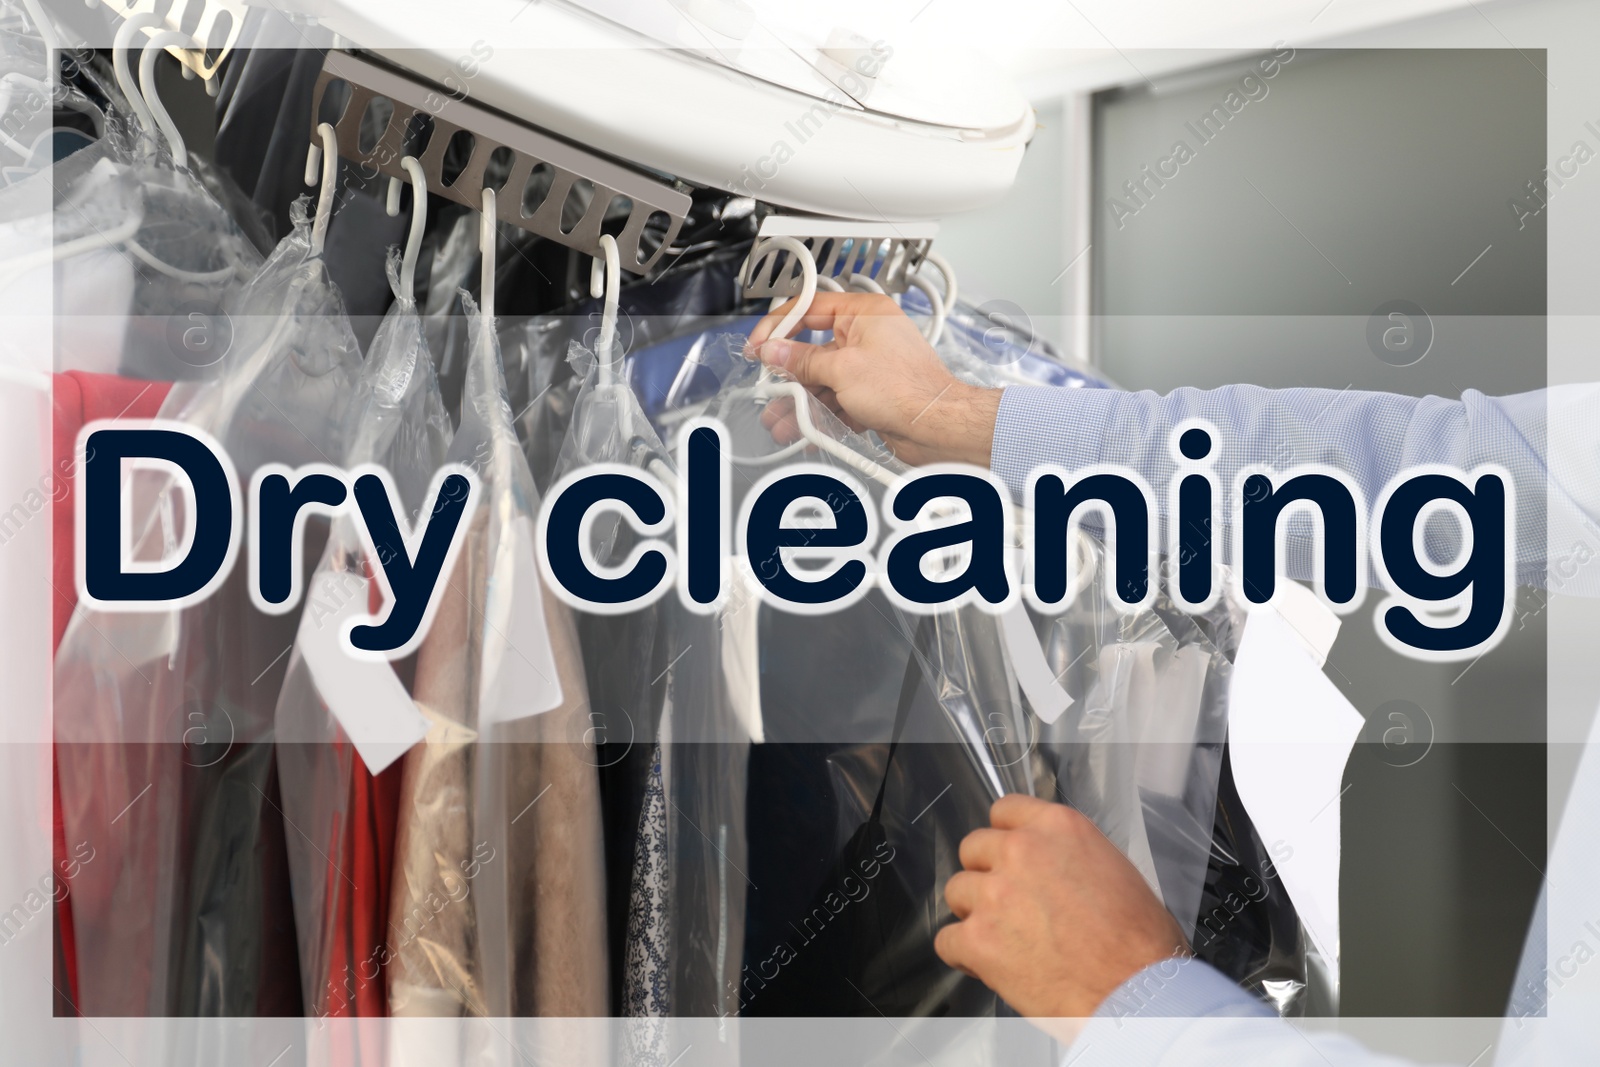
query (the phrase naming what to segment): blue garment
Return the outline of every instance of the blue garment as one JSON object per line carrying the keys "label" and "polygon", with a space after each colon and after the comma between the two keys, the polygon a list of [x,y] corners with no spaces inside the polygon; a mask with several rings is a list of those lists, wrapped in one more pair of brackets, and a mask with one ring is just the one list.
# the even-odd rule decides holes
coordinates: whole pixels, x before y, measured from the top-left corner
{"label": "blue garment", "polygon": [[[1510,472],[1516,493],[1518,582],[1576,595],[1600,595],[1600,385],[1585,383],[1497,399],[1468,390],[1460,400],[1319,389],[1272,390],[1251,386],[1157,393],[1014,387],[1003,394],[994,434],[991,467],[1019,496],[1032,468],[1051,462],[1071,469],[1099,463],[1133,467],[1163,496],[1176,466],[1168,447],[1169,433],[1184,418],[1207,418],[1219,431],[1217,475],[1226,488],[1243,466],[1262,462],[1278,468],[1320,462],[1351,474],[1370,504],[1389,481],[1407,467],[1432,463],[1464,469],[1495,462]],[[1592,1063],[1600,1042],[1600,923],[1600,721],[1596,717],[1567,803],[1493,1063],[1501,1066]],[[1162,962],[1137,973],[1106,999],[1063,1059],[1075,1067],[1270,1063],[1278,1067],[1376,1067],[1402,1062],[1370,1052],[1343,1035],[1301,1032],[1202,962]],[[1288,570],[1293,577],[1311,577],[1310,526],[1290,530]],[[1454,558],[1456,530],[1431,535],[1426,546],[1437,560]]]}

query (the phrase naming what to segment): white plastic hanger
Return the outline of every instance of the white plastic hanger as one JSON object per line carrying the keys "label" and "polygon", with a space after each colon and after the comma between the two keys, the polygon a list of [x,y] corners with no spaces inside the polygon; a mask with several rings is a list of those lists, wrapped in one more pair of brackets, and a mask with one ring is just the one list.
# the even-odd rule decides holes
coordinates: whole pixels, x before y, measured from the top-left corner
{"label": "white plastic hanger", "polygon": [[954,268],[947,259],[935,252],[930,251],[924,256],[923,265],[934,267],[942,277],[944,289],[942,296],[920,272],[910,275],[909,282],[923,293],[929,302],[931,314],[930,322],[924,333],[930,344],[937,346],[944,332],[948,316],[955,309],[958,290]]}
{"label": "white plastic hanger", "polygon": [[497,230],[497,194],[493,188],[485,187],[482,191],[482,209],[479,234],[482,267],[479,303],[482,329],[492,331],[494,318],[495,261]]}
{"label": "white plastic hanger", "polygon": [[113,43],[112,54],[115,79],[119,88],[136,117],[142,132],[153,129],[154,119],[134,78],[129,62],[129,53],[135,36],[147,28],[164,26],[164,20],[153,12],[140,12],[128,17],[117,30]]}
{"label": "white plastic hanger", "polygon": [[[336,133],[331,124],[325,122],[318,124],[317,131],[321,143],[312,145],[308,151],[305,179],[307,185],[318,185],[318,201],[313,224],[311,247],[313,254],[320,255],[325,247],[327,231],[333,210],[336,191],[338,151]],[[317,176],[320,164],[320,182]]]}
{"label": "white plastic hanger", "polygon": [[879,295],[887,295],[886,290],[872,278],[862,273],[853,273],[845,276],[845,280],[854,291],[873,293]]}
{"label": "white plastic hanger", "polygon": [[[139,88],[145,107],[168,144],[176,166],[181,169],[188,166],[188,154],[180,133],[165,106],[160,99],[154,79],[154,65],[169,46],[193,45],[198,47],[199,42],[189,35],[176,30],[162,29],[153,35],[147,43],[140,57]],[[192,74],[187,66],[180,64],[183,70]]]}
{"label": "white plastic hanger", "polygon": [[[800,440],[773,453],[757,457],[729,456],[734,464],[750,466],[767,466],[781,462],[811,446],[835,458],[854,470],[887,486],[894,484],[900,474],[862,455],[817,427],[811,416],[810,405],[814,399],[799,382],[777,378],[769,368],[763,368],[762,379],[773,397],[786,395],[792,399]],[[746,263],[746,271],[762,258],[762,253],[770,249],[784,249],[794,256],[802,271],[802,288],[790,310],[771,333],[771,338],[787,338],[803,320],[814,300],[819,283],[815,261],[811,250],[795,237],[775,236],[764,240],[755,248]],[[859,275],[847,280],[854,282]]]}
{"label": "white plastic hanger", "polygon": [[[413,188],[412,221],[402,258],[401,275],[401,291],[406,299],[414,299],[416,267],[427,219],[427,197],[428,193],[426,175],[418,159],[407,154],[400,162],[409,177]],[[392,217],[399,214],[401,182],[398,178],[391,178],[388,190],[387,213]]]}
{"label": "white plastic hanger", "polygon": [[[595,348],[596,362],[596,393],[617,393],[629,391],[629,387],[615,378],[617,362],[614,353],[620,291],[620,261],[615,239],[610,235],[602,234],[598,242],[602,254],[592,260],[590,284],[591,297],[602,300],[602,315],[600,329]],[[677,484],[676,472],[664,457],[651,450],[643,459],[644,468],[656,476],[670,492],[674,492]],[[637,400],[630,395],[617,401],[618,409],[637,405]]]}
{"label": "white plastic hanger", "polygon": [[930,307],[930,317],[928,323],[920,330],[930,345],[937,345],[944,331],[947,313],[945,302],[936,288],[926,279],[919,274],[913,274],[908,279],[908,284],[922,292]]}
{"label": "white plastic hanger", "polygon": [[954,308],[959,293],[956,275],[953,265],[939,253],[931,250],[924,255],[924,264],[933,266],[940,274],[944,283],[944,291],[943,298],[946,309],[950,310]]}
{"label": "white plastic hanger", "polygon": [[44,42],[47,50],[52,53],[60,49],[60,45],[55,26],[45,11],[41,0],[23,0],[23,4],[34,27]]}
{"label": "white plastic hanger", "polygon": [[[844,289],[834,279],[818,276],[814,258],[803,244],[794,238],[785,236],[774,236],[761,241],[742,265],[737,280],[741,289],[747,285],[749,272],[762,257],[758,252],[770,247],[786,249],[796,256],[802,270],[802,290],[793,313],[786,316],[773,333],[773,337],[786,337],[800,321],[819,289],[831,292],[840,292]],[[667,392],[666,404],[670,409],[682,395],[698,362],[701,342],[696,342],[681,364]],[[776,453],[759,457],[734,457],[733,462],[748,465],[766,465],[778,462],[803,448],[803,443],[796,443]],[[786,301],[780,297],[771,301],[770,308],[774,310]],[[763,380],[775,380],[764,367]]]}
{"label": "white plastic hanger", "polygon": [[[942,335],[949,307],[955,291],[954,273],[947,261],[931,252],[925,257],[925,262],[934,263],[943,275],[947,287],[944,298],[926,279],[914,274],[908,278],[909,283],[924,293],[929,302],[932,311],[930,323],[920,330],[931,344],[937,344]],[[833,292],[856,291],[887,295],[885,290],[875,279],[864,273],[857,272],[841,276],[843,281],[830,277],[818,277],[818,290]]]}
{"label": "white plastic hanger", "polygon": [[[49,254],[37,253],[7,262],[0,270],[3,283],[10,283],[17,274],[49,259],[56,261],[114,245],[125,245],[133,256],[153,270],[185,282],[220,282],[234,273],[234,266],[219,270],[183,270],[159,259],[136,240],[142,219],[134,218],[122,225],[51,246]],[[160,18],[151,13],[140,13],[128,18],[117,31],[117,39],[112,47],[112,65],[117,73],[117,83],[145,131],[157,122],[133,77],[128,61],[128,47],[136,34],[148,26],[161,26]],[[168,133],[178,165],[182,166],[187,157],[182,152],[182,141],[166,110],[162,109],[162,133]],[[149,67],[141,57],[141,76],[149,79]],[[154,56],[161,49],[146,50],[146,57],[154,67]],[[6,83],[15,78],[27,79],[24,75],[12,74],[3,79]],[[193,39],[185,34],[178,34],[178,43]],[[10,90],[5,90],[5,98],[10,100]],[[173,34],[173,30],[163,30],[163,34]]]}
{"label": "white plastic hanger", "polygon": [[602,234],[599,239],[602,256],[594,259],[591,268],[590,288],[592,297],[602,299],[602,313],[600,329],[596,344],[597,382],[603,385],[610,383],[614,371],[613,356],[617,326],[620,283],[620,269],[618,251],[614,238],[608,234]]}
{"label": "white plastic hanger", "polygon": [[[147,28],[164,27],[162,18],[150,11],[129,16],[118,29],[113,46],[113,65],[117,83],[137,118],[142,136],[158,129],[167,141],[178,169],[187,168],[188,156],[179,131],[155,91],[154,66],[156,60],[168,47],[198,42],[188,34],[163,28],[153,35],[147,43],[140,57],[139,79],[136,84],[129,61],[129,52],[135,36]],[[147,250],[134,237],[137,227],[120,239],[132,255],[158,273],[187,282],[203,284],[224,281],[236,272],[233,266],[214,271],[195,272],[174,267]]]}
{"label": "white plastic hanger", "polygon": [[[788,395],[793,401],[795,419],[802,439],[773,453],[758,457],[729,456],[736,465],[761,466],[776,464],[801,451],[809,445],[834,457],[858,472],[887,486],[893,485],[900,474],[860,454],[817,427],[811,416],[810,402],[814,399],[799,382],[775,378],[768,369],[763,371],[763,380],[770,382],[773,395]],[[774,330],[771,338],[786,338],[808,311],[817,288],[842,292],[842,285],[830,278],[817,279],[814,259],[806,245],[791,237],[771,237],[754,249],[746,267],[761,258],[756,254],[770,242],[796,255],[803,270],[804,284],[795,305]],[[954,296],[956,283],[953,269],[942,257],[934,258],[929,260],[944,276],[947,295]],[[844,279],[854,288],[884,292],[876,282],[857,272]],[[1029,522],[1026,510],[1018,506],[1013,512],[1018,536]],[[1084,559],[1086,550],[1085,537],[1080,531],[1074,541],[1074,550]],[[926,290],[933,302],[939,299],[936,292]],[[741,284],[746,275],[741,271]]]}
{"label": "white plastic hanger", "polygon": [[[55,105],[75,111],[90,119],[97,139],[105,133],[105,114],[79,91],[66,84],[54,86],[19,71],[10,71],[0,76],[0,114],[9,114],[14,85],[20,84]],[[33,157],[37,144],[30,146],[22,144],[0,128],[0,144],[10,149],[25,161]]]}
{"label": "white plastic hanger", "polygon": [[142,218],[135,216],[114,228],[98,230],[94,233],[58,243],[0,262],[0,288],[5,287],[26,272],[51,262],[66,259],[102,248],[130,242],[141,226]]}
{"label": "white plastic hanger", "polygon": [[[187,165],[187,154],[176,127],[156,93],[152,78],[155,61],[170,48],[203,53],[205,45],[191,34],[168,28],[162,17],[152,11],[136,13],[126,18],[116,33],[112,50],[114,72],[118,86],[135,114],[142,132],[148,134],[158,129],[166,139],[179,168]],[[145,30],[156,30],[145,43],[141,52],[139,80],[135,83],[128,55],[136,36]],[[217,78],[207,78],[206,91],[209,96],[216,96],[219,89]],[[187,63],[180,65],[186,80],[196,76]]]}
{"label": "white plastic hanger", "polygon": [[[802,271],[802,290],[795,299],[795,305],[774,330],[771,336],[775,338],[787,338],[801,322],[814,299],[818,286],[818,275],[814,257],[810,249],[796,238],[788,236],[772,236],[761,241],[752,252],[741,271],[740,282],[742,287],[747,281],[747,273],[762,259],[767,251],[779,249],[788,251],[794,256]],[[773,311],[786,301],[782,298],[775,298],[772,304]]]}

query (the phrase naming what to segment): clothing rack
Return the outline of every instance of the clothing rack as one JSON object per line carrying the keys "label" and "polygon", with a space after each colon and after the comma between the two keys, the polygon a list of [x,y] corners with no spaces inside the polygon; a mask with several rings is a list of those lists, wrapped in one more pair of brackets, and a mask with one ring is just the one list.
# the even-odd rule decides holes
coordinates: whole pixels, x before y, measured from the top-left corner
{"label": "clothing rack", "polygon": [[[334,126],[340,156],[358,164],[367,173],[408,181],[402,160],[415,156],[426,175],[429,191],[478,210],[490,162],[501,153],[511,154],[510,172],[497,188],[497,219],[592,256],[601,256],[601,225],[618,198],[626,202],[629,218],[616,239],[621,268],[638,275],[648,272],[680,232],[691,205],[691,197],[679,188],[571,145],[460,98],[442,97],[438,88],[353,54],[329,51],[313,95],[311,144],[320,148],[316,130],[325,100],[337,82],[349,87],[349,98]],[[578,182],[589,182],[594,191],[579,220],[563,228],[564,207]],[[446,175],[445,166],[452,144],[470,144],[468,161],[457,173]],[[646,242],[646,227],[655,215],[667,216],[666,235],[652,248]],[[373,139],[368,115],[382,115],[385,103],[390,113],[380,135]],[[538,204],[528,202],[545,171],[551,179]]]}
{"label": "clothing rack", "polygon": [[814,216],[774,214],[764,219],[743,276],[743,294],[747,299],[792,297],[801,293],[804,272],[796,255],[786,253],[782,243],[765,240],[772,237],[793,237],[811,251],[818,277],[845,282],[853,275],[866,275],[888,294],[904,293],[929,253],[939,225],[935,222],[888,223]]}
{"label": "clothing rack", "polygon": [[246,5],[240,0],[167,0],[163,12],[161,0],[99,0],[124,20],[140,14],[160,15],[165,22],[144,27],[144,33],[151,38],[164,29],[181,30],[206,46],[202,49],[185,49],[174,47],[168,49],[191,73],[209,81],[215,77],[227,56],[237,43],[245,23]]}
{"label": "clothing rack", "polygon": [[[60,909],[59,995],[87,1015],[229,1019],[222,1060],[245,1059],[254,1018],[433,1016],[434,1034],[499,1018],[633,1016],[625,1062],[667,1062],[683,1026],[744,1015],[992,1017],[1003,1007],[981,983],[947,972],[932,949],[956,840],[985,821],[994,795],[1115,780],[1093,811],[1108,828],[1152,824],[1141,871],[1154,881],[1158,852],[1194,883],[1207,875],[1221,733],[1198,733],[1184,764],[1196,784],[1171,811],[1143,806],[1135,762],[1099,767],[1107,747],[1063,714],[1066,682],[1047,701],[1015,670],[1020,645],[1049,685],[1067,676],[1083,704],[1127,734],[1158,671],[1183,656],[1185,697],[1214,711],[1226,657],[1148,611],[1133,621],[1101,613],[1093,589],[1041,631],[1020,608],[1003,623],[965,608],[906,628],[889,602],[864,602],[826,620],[762,608],[745,587],[713,616],[687,611],[674,597],[628,615],[573,614],[545,596],[532,546],[538,495],[569,466],[623,462],[676,486],[666,441],[682,415],[711,411],[733,426],[741,460],[808,462],[808,443],[772,449],[757,416],[783,390],[809,413],[810,397],[718,342],[752,326],[756,302],[836,291],[924,292],[930,343],[960,371],[992,384],[1004,371],[965,305],[940,346],[938,325],[958,296],[953,271],[932,251],[939,198],[908,201],[909,221],[849,218],[851,198],[745,197],[723,161],[704,168],[586,138],[518,107],[513,75],[550,77],[548,65],[501,63],[465,96],[427,78],[421,49],[380,56],[381,36],[344,33],[319,12],[317,37],[288,64],[268,46],[238,56],[219,107],[271,96],[260,87],[289,83],[277,108],[245,109],[226,133],[270,131],[268,162],[235,151],[242,207],[284,206],[298,193],[301,136],[323,168],[314,224],[302,207],[241,301],[240,332],[275,373],[251,373],[254,410],[238,404],[215,434],[271,461],[310,462],[304,450],[378,464],[418,492],[449,455],[482,461],[484,506],[459,575],[412,662],[360,688],[318,659],[327,649],[291,615],[265,616],[236,587],[173,622],[175,649],[134,663],[85,615],[63,636],[56,717],[61,843],[90,840],[106,851]],[[120,80],[139,30],[213,85],[223,57],[240,42],[241,0],[101,0],[125,19]],[[1277,983],[1302,981],[1297,919],[1280,894],[1218,945]],[[394,299],[372,339],[358,339],[345,314],[400,235],[398,183],[416,183],[403,279],[382,295],[414,297],[418,250],[428,251],[428,299]],[[437,1062],[452,1057],[400,1030],[319,1026],[307,1062]],[[915,165],[925,152],[961,151],[986,173],[1003,161],[991,142],[927,137],[897,121],[870,159],[933,181],[957,168]],[[164,727],[168,691],[229,726],[228,752],[203,765],[146,739]],[[167,126],[143,125],[137,163],[118,173],[133,190],[164,178],[206,204]],[[408,749],[339,720],[349,692],[369,712],[382,686],[425,736]],[[308,574],[309,588],[353,590],[339,610],[371,604],[370,566],[350,541]],[[866,203],[846,137],[855,113],[842,107],[809,151]],[[167,388],[126,377],[119,364],[94,412],[153,417]],[[889,471],[871,441],[833,439],[807,423],[815,458],[856,472]],[[141,313],[189,323],[190,294],[137,272]],[[495,318],[494,297],[534,288],[519,267],[557,266],[526,322]],[[383,455],[357,454],[342,430],[351,411],[388,433]],[[354,187],[389,179],[389,217],[368,197],[335,197],[340,158]],[[1252,856],[1249,821],[1224,816],[1226,856]],[[591,345],[589,305],[573,303],[587,254],[600,327]],[[1100,662],[1142,670],[1139,685],[1095,685]],[[795,937],[802,962],[769,979],[759,969]],[[842,912],[826,902],[846,879],[873,889]],[[496,222],[522,229],[498,278]],[[476,317],[452,298],[478,263]],[[516,29],[568,16],[567,5],[538,5]],[[634,547],[625,531],[596,560],[612,567]],[[333,0],[325,14],[354,6],[379,19],[378,0]],[[128,980],[106,961],[144,965],[148,981]],[[426,221],[427,192],[458,204]],[[216,226],[215,243],[245,246],[233,225]],[[738,1062],[738,1042],[725,1042],[712,1065]],[[1261,912],[1286,932],[1261,939]],[[596,353],[568,363],[571,340]],[[397,21],[429,5],[394,4]],[[312,374],[305,353],[334,356]],[[354,1032],[355,1051],[328,1049]]]}

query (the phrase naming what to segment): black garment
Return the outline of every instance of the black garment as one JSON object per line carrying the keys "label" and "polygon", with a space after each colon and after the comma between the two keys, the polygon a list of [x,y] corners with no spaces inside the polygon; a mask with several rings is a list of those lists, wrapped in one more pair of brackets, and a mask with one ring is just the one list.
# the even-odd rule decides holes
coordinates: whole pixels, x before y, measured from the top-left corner
{"label": "black garment", "polygon": [[1268,985],[1295,991],[1286,999],[1270,998],[1279,1011],[1296,1016],[1305,1014],[1307,980],[1306,937],[1295,908],[1274,867],[1273,860],[1248,815],[1232,778],[1231,763],[1226,748],[1218,784],[1213,844],[1193,944],[1197,956],[1264,1000]]}
{"label": "black garment", "polygon": [[[881,629],[898,636],[902,651],[871,673],[845,651],[858,644],[843,614],[831,618],[838,630],[826,649],[850,665],[815,677],[809,699],[843,678],[866,692],[881,692],[883,680],[892,678],[898,690],[889,696],[893,717],[888,743],[771,742],[752,750],[749,811],[752,875],[741,1012],[753,1016],[986,1016],[1003,1010],[992,991],[946,966],[933,950],[933,939],[948,914],[942,895],[944,883],[959,868],[958,841],[970,831],[986,824],[993,791],[967,743],[959,741],[944,707],[927,684],[927,672],[944,679],[950,666],[938,645],[951,619],[923,619],[917,625],[916,650],[866,604]],[[774,616],[763,645],[772,660],[789,659],[800,646],[773,640],[769,634],[794,622],[794,617]],[[784,700],[763,672],[763,699]],[[871,626],[866,616],[853,620],[858,626]]]}
{"label": "black garment", "polygon": [[[268,218],[274,242],[289,232],[289,205],[306,191],[304,172],[313,126],[310,121],[313,92],[325,55],[320,49],[298,48],[256,48],[234,54],[219,97],[216,163]],[[361,347],[367,347],[392,299],[385,272],[385,255],[390,244],[403,243],[411,219],[408,211],[390,219],[383,202],[388,179],[381,177],[359,190],[350,187],[360,183],[357,167],[341,159],[339,185],[344,194],[329,224],[324,256],[332,282],[340,289]],[[330,91],[325,98],[323,120],[337,120],[335,94]]]}

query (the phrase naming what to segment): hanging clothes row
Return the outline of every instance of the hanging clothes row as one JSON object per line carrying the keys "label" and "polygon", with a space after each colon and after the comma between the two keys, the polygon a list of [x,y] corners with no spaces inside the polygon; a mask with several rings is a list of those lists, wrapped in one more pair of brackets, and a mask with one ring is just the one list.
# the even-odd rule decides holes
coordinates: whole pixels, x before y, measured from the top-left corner
{"label": "hanging clothes row", "polygon": [[[673,597],[622,616],[572,612],[543,584],[533,552],[541,493],[593,463],[624,464],[676,485],[672,443],[687,418],[710,414],[728,427],[735,509],[764,474],[801,460],[891,476],[903,469],[881,442],[849,432],[819,403],[808,408],[819,438],[780,448],[760,421],[782,382],[743,357],[744,339],[765,307],[744,297],[739,278],[768,207],[699,189],[676,241],[650,274],[589,290],[590,257],[425,194],[391,217],[382,186],[325,152],[315,198],[298,195],[319,52],[272,39],[231,55],[220,76],[213,157],[182,151],[163,134],[118,56],[73,64],[55,107],[100,116],[73,152],[0,188],[0,224],[49,233],[54,256],[6,266],[0,299],[28,272],[48,271],[58,297],[55,453],[70,469],[77,429],[94,417],[178,419],[222,441],[243,480],[267,464],[384,467],[410,524],[434,502],[445,462],[473,469],[481,497],[417,651],[393,663],[356,662],[339,649],[340,626],[384,608],[383,569],[347,519],[310,515],[298,561],[305,591],[296,610],[269,616],[250,601],[241,567],[204,603],[138,615],[84,609],[71,599],[72,498],[55,501],[58,609],[55,691],[57,842],[92,841],[99,852],[55,914],[62,1010],[91,1017],[498,1019],[628,1019],[627,1028],[564,1031],[561,1062],[668,1064],[696,1020],[773,1016],[997,1017],[1010,1009],[932,952],[960,842],[1006,792],[1062,799],[1096,820],[1189,931],[1265,854],[1233,791],[1226,762],[1226,692],[1238,624],[1224,606],[1195,620],[1163,606],[1125,616],[1089,580],[1066,609],[1025,623],[1070,707],[1041,710],[1018,669],[1018,627],[972,607],[914,619],[875,594],[832,616],[791,616],[760,603],[746,574],[718,613],[693,615]],[[952,370],[971,382],[1111,387],[1040,341],[1001,330],[953,290],[953,274],[900,297]],[[1293,1012],[1307,967],[1298,919],[1283,892],[1269,893],[1203,951],[1231,974]],[[402,1042],[382,1030],[328,1028],[309,1037],[304,1063],[498,1063],[493,1030],[433,1028]],[[165,560],[183,539],[185,495],[170,471],[136,468],[126,475],[134,559]],[[220,1026],[180,1060],[243,1061],[253,1039],[249,1025]],[[588,529],[598,564],[627,561],[637,536],[612,514]],[[15,186],[52,182],[53,218],[14,217]],[[0,38],[6,63],[33,56],[15,35]],[[722,1030],[713,1059],[737,1062],[737,1038]]]}

